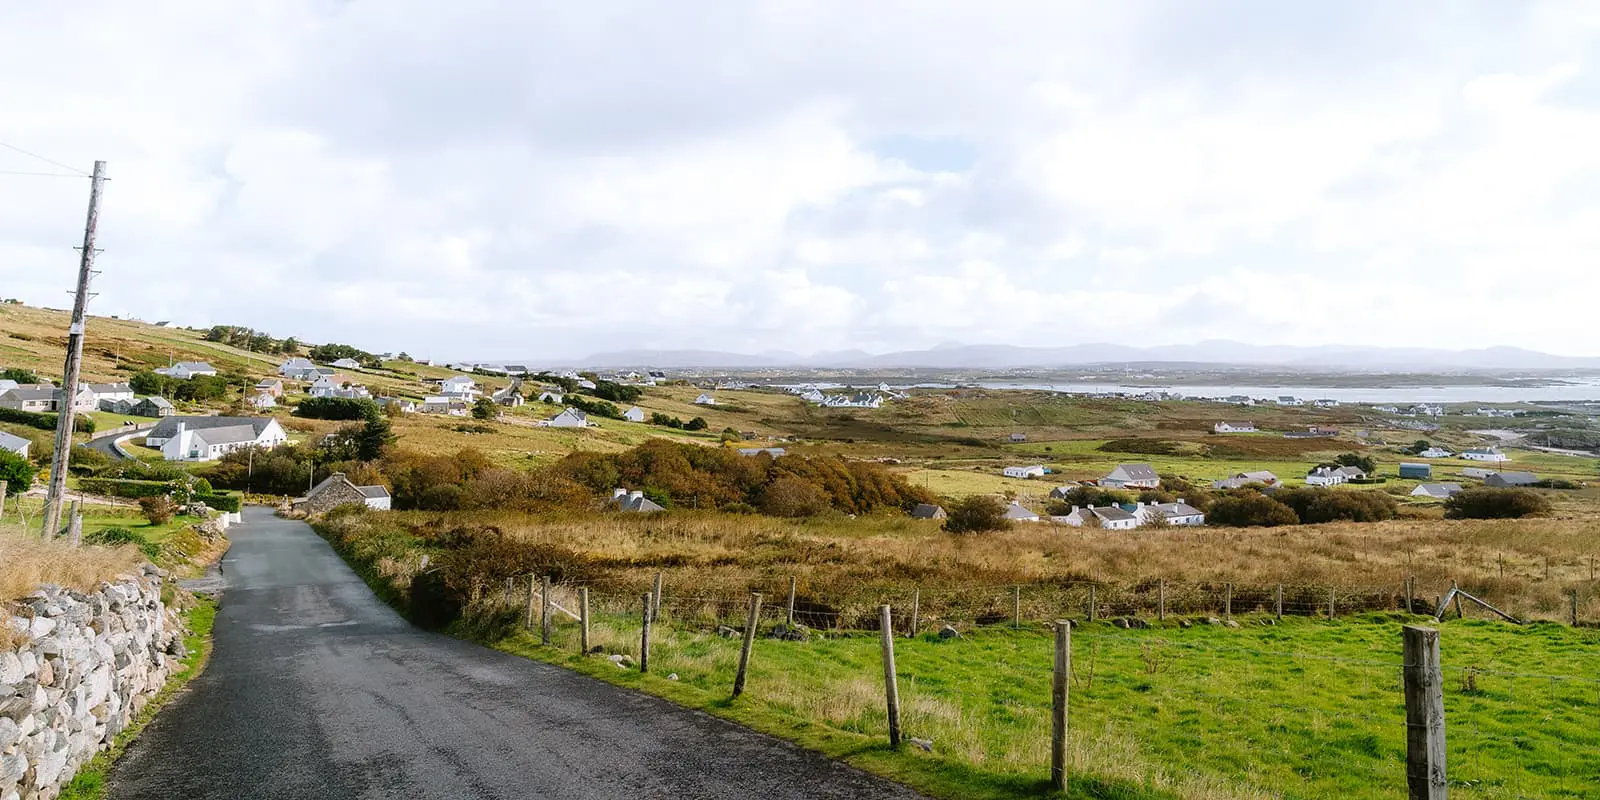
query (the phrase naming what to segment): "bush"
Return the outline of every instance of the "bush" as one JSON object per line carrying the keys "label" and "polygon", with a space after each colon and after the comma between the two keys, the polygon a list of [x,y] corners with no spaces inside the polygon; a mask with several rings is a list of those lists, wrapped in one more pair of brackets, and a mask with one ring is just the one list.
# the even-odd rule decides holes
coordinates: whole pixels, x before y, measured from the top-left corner
{"label": "bush", "polygon": [[357,398],[324,397],[322,398],[309,398],[301,402],[293,412],[295,416],[313,419],[336,420],[367,420],[382,418],[381,410],[374,400]]}
{"label": "bush", "polygon": [[166,480],[133,480],[102,478],[84,478],[79,481],[80,490],[93,494],[130,499],[137,499],[166,495],[172,488],[171,482]]}
{"label": "bush", "polygon": [[162,525],[170,522],[176,513],[176,507],[169,498],[164,495],[140,498],[139,503],[141,511],[151,525]]}
{"label": "bush", "polygon": [[1222,498],[1213,504],[1207,518],[1208,522],[1215,525],[1239,527],[1269,527],[1297,524],[1300,520],[1292,508],[1264,494],[1248,492]]}
{"label": "bush", "polygon": [[1104,452],[1125,453],[1151,455],[1175,455],[1181,451],[1181,444],[1170,440],[1139,438],[1109,440],[1096,449]]}
{"label": "bush", "polygon": [[499,414],[498,409],[495,403],[492,399],[485,397],[479,397],[473,404],[471,411],[472,417],[478,420],[491,420],[497,418]]}
{"label": "bush", "polygon": [[1352,491],[1310,487],[1281,489],[1271,498],[1294,510],[1301,523],[1316,524],[1338,521],[1369,522],[1395,519],[1398,505],[1394,497],[1377,491]]}
{"label": "bush", "polygon": [[1531,490],[1510,488],[1475,487],[1464,490],[1445,501],[1445,517],[1452,519],[1509,519],[1544,514],[1550,510],[1550,503],[1545,497]]}
{"label": "bush", "polygon": [[709,427],[709,423],[702,417],[696,416],[684,425],[684,430],[695,431],[700,431],[705,430]]}
{"label": "bush", "polygon": [[941,528],[946,531],[959,534],[998,531],[1009,529],[1011,523],[1005,517],[1006,505],[996,497],[985,495],[975,495],[957,502],[949,509],[947,518]]}
{"label": "bush", "polygon": [[90,533],[84,537],[85,543],[94,545],[111,546],[132,545],[136,546],[148,557],[152,559],[157,558],[160,554],[160,546],[151,542],[142,534],[123,527],[111,527],[106,529]]}
{"label": "bush", "polygon": [[[53,413],[30,412],[14,409],[0,408],[0,421],[10,422],[48,431],[54,431],[58,423],[58,416]],[[82,414],[74,416],[74,431],[84,433],[95,433],[96,426],[93,418]]]}
{"label": "bush", "polygon": [[26,458],[9,451],[0,450],[0,481],[6,481],[6,495],[18,495],[31,488],[38,471]]}
{"label": "bush", "polygon": [[241,496],[236,494],[209,494],[199,496],[198,499],[214,510],[235,513],[240,512],[243,504]]}
{"label": "bush", "polygon": [[1341,466],[1351,466],[1359,468],[1370,475],[1377,471],[1377,461],[1372,457],[1351,452],[1338,455],[1334,461]]}

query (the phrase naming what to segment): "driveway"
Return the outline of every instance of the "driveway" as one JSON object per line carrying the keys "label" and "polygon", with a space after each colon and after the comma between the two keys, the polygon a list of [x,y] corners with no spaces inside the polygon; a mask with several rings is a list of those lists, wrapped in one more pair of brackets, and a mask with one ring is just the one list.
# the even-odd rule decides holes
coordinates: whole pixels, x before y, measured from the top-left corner
{"label": "driveway", "polygon": [[110,773],[109,798],[560,798],[564,800],[627,798],[697,799],[918,798],[912,791],[740,726],[571,672],[414,628],[376,599],[356,575],[303,523],[278,519],[267,509],[250,507],[229,534],[235,544],[222,563],[225,585],[211,664],[144,732]]}

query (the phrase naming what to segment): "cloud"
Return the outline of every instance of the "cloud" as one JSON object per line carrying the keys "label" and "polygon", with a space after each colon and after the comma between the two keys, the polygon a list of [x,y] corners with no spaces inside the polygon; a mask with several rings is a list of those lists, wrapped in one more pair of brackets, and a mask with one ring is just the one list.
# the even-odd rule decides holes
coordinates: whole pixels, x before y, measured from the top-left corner
{"label": "cloud", "polygon": [[[176,0],[130,6],[106,1],[19,7],[0,31],[0,139],[75,164],[110,162],[95,312],[250,325],[280,334],[437,356],[560,360],[594,351],[647,347],[801,351],[922,347],[949,340],[1043,344],[1108,341],[1147,345],[1219,338],[1294,344],[1518,345],[1577,355],[1600,347],[1600,334],[1552,308],[1555,294],[1582,297],[1600,288],[1591,264],[1600,234],[1596,41],[1600,16],[1589,4],[1458,3],[1443,11],[1368,1],[1320,6],[1228,0],[1189,4],[1042,2],[983,7],[958,2],[752,3],[701,16],[638,1],[607,4],[294,0],[218,5]],[[59,307],[70,285],[85,193],[82,181],[0,174],[0,294]],[[0,149],[0,173],[42,166]],[[1411,325],[1421,315],[1462,324]]]}

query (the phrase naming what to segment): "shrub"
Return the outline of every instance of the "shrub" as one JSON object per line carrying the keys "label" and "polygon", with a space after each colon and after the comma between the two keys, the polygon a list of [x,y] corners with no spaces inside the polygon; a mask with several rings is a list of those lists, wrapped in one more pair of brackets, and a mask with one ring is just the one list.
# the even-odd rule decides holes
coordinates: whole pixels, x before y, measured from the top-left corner
{"label": "shrub", "polygon": [[479,397],[473,404],[471,411],[473,418],[480,420],[490,420],[495,419],[498,415],[498,409],[495,403],[492,399],[485,397]]}
{"label": "shrub", "polygon": [[38,470],[25,458],[9,451],[0,450],[0,481],[6,481],[6,495],[18,495],[28,490],[32,485]]}
{"label": "shrub", "polygon": [[1377,472],[1377,461],[1372,457],[1351,452],[1338,455],[1334,461],[1341,466],[1352,466],[1358,468],[1369,474]]}
{"label": "shrub", "polygon": [[151,542],[141,533],[122,527],[112,527],[88,534],[84,539],[85,543],[106,546],[118,546],[131,544],[137,547],[148,557],[154,559],[160,555],[160,546]]}
{"label": "shrub", "polygon": [[1445,501],[1445,517],[1453,519],[1503,519],[1518,518],[1546,513],[1550,510],[1550,503],[1546,498],[1536,492],[1524,489],[1483,487],[1475,487],[1466,489]]}
{"label": "shrub", "polygon": [[[52,413],[29,412],[15,409],[0,408],[0,421],[10,422],[52,432],[57,426],[58,418],[56,414]],[[96,428],[94,419],[86,415],[75,415],[74,420],[74,431],[84,433],[94,433]]]}
{"label": "shrub", "polygon": [[135,499],[166,495],[171,489],[171,482],[164,480],[135,480],[100,478],[84,478],[79,480],[79,487],[82,491],[112,497]]}
{"label": "shrub", "polygon": [[696,416],[685,424],[683,429],[691,431],[700,431],[709,428],[709,423],[702,417]]}
{"label": "shrub", "polygon": [[175,515],[177,509],[170,499],[164,495],[140,498],[139,503],[140,509],[151,525],[162,525],[170,522]]}
{"label": "shrub", "polygon": [[380,408],[373,400],[357,398],[323,397],[304,399],[292,413],[296,416],[313,419],[338,420],[363,420],[378,419],[382,416]]}
{"label": "shrub", "polygon": [[1352,491],[1310,487],[1281,489],[1271,498],[1294,510],[1301,523],[1316,524],[1338,521],[1369,522],[1395,519],[1398,505],[1394,497],[1377,491]]}
{"label": "shrub", "polygon": [[1180,443],[1168,440],[1141,438],[1128,438],[1108,441],[1096,448],[1103,452],[1126,453],[1152,455],[1173,455],[1179,453],[1181,449]]}
{"label": "shrub", "polygon": [[1292,508],[1264,494],[1248,492],[1222,498],[1213,504],[1207,518],[1208,522],[1215,525],[1241,527],[1270,527],[1296,524],[1300,520]]}
{"label": "shrub", "polygon": [[942,529],[948,532],[960,534],[999,531],[1009,529],[1011,523],[1005,517],[1006,506],[996,497],[985,495],[974,495],[957,502],[950,508]]}

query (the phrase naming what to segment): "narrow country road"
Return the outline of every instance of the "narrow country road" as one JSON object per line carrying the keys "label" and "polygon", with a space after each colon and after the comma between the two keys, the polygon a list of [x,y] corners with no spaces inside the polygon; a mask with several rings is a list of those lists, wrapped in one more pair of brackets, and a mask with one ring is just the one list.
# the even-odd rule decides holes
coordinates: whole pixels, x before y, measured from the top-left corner
{"label": "narrow country road", "polygon": [[302,523],[278,519],[267,509],[251,507],[231,533],[234,544],[222,565],[226,588],[215,628],[215,650],[207,670],[161,713],[110,772],[110,799],[151,798],[409,798],[707,799],[918,798],[909,790],[743,727],[560,669],[414,628],[378,600],[322,539]]}

